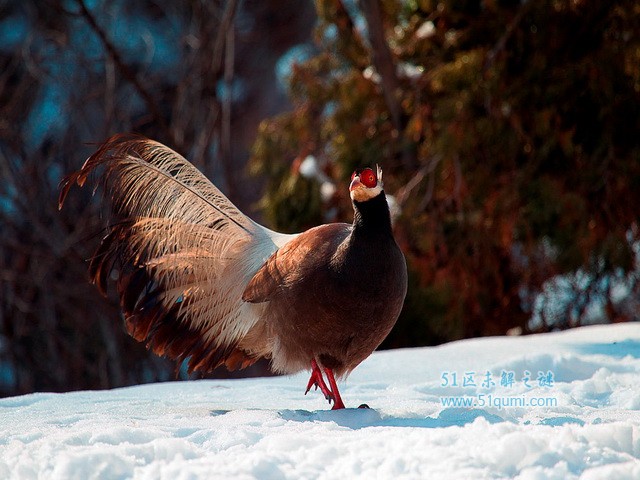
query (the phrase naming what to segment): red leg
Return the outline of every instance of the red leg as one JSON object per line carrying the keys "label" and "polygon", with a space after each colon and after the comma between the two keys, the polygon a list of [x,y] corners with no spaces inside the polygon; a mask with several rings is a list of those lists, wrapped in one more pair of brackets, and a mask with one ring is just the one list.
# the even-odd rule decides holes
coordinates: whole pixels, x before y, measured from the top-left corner
{"label": "red leg", "polygon": [[325,367],[324,369],[328,379],[331,388],[332,396],[334,403],[332,410],[340,409],[344,409],[345,407],[340,395],[334,376],[332,369],[327,368]]}
{"label": "red leg", "polygon": [[319,387],[325,397],[329,402],[333,401],[333,405],[332,410],[346,408],[342,400],[337,386],[332,369],[324,367],[324,371],[329,382],[330,388],[326,385],[321,371],[315,359],[312,359],[311,366],[312,364],[312,372],[305,392],[305,396],[308,393],[312,386]]}
{"label": "red leg", "polygon": [[312,372],[305,392],[305,396],[308,393],[312,386],[319,387],[327,400],[331,401],[333,399],[333,395],[327,386],[322,375],[322,373],[315,359],[312,359]]}

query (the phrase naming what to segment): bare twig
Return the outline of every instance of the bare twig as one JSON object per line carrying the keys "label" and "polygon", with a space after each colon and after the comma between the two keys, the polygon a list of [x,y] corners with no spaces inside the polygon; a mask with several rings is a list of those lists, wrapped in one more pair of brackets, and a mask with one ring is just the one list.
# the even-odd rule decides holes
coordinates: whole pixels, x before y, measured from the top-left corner
{"label": "bare twig", "polygon": [[[367,23],[367,29],[372,51],[372,62],[381,79],[381,85],[386,105],[394,128],[397,132],[397,138],[401,138],[406,126],[407,119],[403,112],[401,105],[401,87],[397,75],[397,69],[393,56],[385,38],[383,21],[378,0],[361,0],[360,5]],[[406,146],[402,150],[402,162],[407,169],[412,170],[416,167],[415,152]]]}
{"label": "bare twig", "polygon": [[485,72],[491,68],[492,68],[499,53],[504,50],[507,42],[513,34],[516,28],[522,20],[529,9],[529,6],[533,3],[529,0],[525,0],[520,6],[519,9],[496,44],[488,53],[485,60],[483,68]]}
{"label": "bare twig", "polygon": [[228,39],[228,33],[231,28],[237,7],[237,0],[229,0],[226,5],[217,33],[213,52],[213,64],[216,70],[222,69],[222,62],[223,52],[225,52],[225,44]]}
{"label": "bare twig", "polygon": [[80,12],[87,23],[96,34],[112,59],[115,65],[125,79],[132,84],[147,106],[148,109],[163,132],[169,142],[175,143],[171,132],[154,98],[141,82],[135,72],[127,65],[114,45],[110,40],[104,30],[97,22],[95,18],[88,8],[83,0],[76,0],[80,8]]}
{"label": "bare twig", "polygon": [[400,87],[396,72],[396,66],[391,52],[385,39],[383,23],[378,0],[361,0],[360,5],[367,23],[367,29],[372,51],[372,61],[376,71],[380,74],[381,80],[381,84],[386,104],[392,119],[393,124],[395,129],[401,132],[403,128],[401,109],[398,94]]}
{"label": "bare twig", "polygon": [[105,93],[104,97],[105,101],[105,125],[104,138],[108,138],[112,132],[111,128],[115,119],[115,94],[116,84],[114,62],[112,58],[108,57],[105,62]]}
{"label": "bare twig", "polygon": [[231,197],[235,196],[235,183],[233,177],[233,170],[231,167],[232,149],[231,140],[231,115],[232,93],[232,87],[234,64],[234,33],[233,28],[230,28],[227,33],[224,77],[225,87],[225,95],[222,101],[222,117],[220,149],[220,160],[224,170],[228,193]]}

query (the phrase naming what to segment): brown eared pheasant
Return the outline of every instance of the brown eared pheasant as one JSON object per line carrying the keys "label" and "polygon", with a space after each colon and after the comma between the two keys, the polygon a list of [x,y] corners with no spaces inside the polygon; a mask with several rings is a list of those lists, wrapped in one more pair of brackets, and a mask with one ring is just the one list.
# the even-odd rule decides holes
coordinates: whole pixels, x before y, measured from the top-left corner
{"label": "brown eared pheasant", "polygon": [[128,333],[158,354],[189,363],[189,371],[209,371],[222,364],[230,370],[247,367],[260,358],[268,357],[275,372],[288,374],[310,369],[312,373],[306,389],[319,388],[335,409],[345,408],[336,383],[369,356],[390,332],[400,314],[407,288],[406,261],[393,237],[389,209],[383,189],[381,169],[366,168],[353,173],[349,189],[354,209],[354,224],[328,223],[294,235],[276,233],[254,222],[235,207],[202,173],[176,152],[155,141],[132,135],[116,135],[103,144],[80,169],[61,182],[60,207],[73,183],[83,186],[91,172],[102,166],[101,180],[110,199],[109,228],[89,265],[90,279],[104,295],[108,281],[114,277]]}

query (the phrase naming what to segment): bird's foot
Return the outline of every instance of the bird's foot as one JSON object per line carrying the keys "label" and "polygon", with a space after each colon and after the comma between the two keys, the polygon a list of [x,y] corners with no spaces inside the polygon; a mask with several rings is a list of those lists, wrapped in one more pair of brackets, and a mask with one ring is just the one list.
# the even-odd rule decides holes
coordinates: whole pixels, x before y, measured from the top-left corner
{"label": "bird's foot", "polygon": [[331,387],[329,388],[325,382],[320,368],[314,358],[312,361],[312,372],[305,392],[305,396],[313,386],[320,389],[329,403],[333,402],[332,410],[342,409],[346,408],[340,396],[333,372],[331,369],[325,367],[324,371]]}
{"label": "bird's foot", "polygon": [[305,392],[305,396],[309,392],[312,386],[314,386],[316,390],[319,388],[330,403],[333,397],[332,393],[325,383],[322,373],[314,358],[312,361],[312,372]]}

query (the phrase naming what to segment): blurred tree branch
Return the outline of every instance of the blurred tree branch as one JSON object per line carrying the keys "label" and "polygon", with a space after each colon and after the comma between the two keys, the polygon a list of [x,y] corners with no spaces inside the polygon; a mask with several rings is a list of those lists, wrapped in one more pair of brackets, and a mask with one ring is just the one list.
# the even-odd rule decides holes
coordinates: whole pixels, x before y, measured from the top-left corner
{"label": "blurred tree branch", "polygon": [[80,8],[80,13],[87,23],[99,38],[114,63],[116,67],[125,79],[132,84],[147,106],[155,121],[162,131],[164,136],[170,144],[175,144],[175,139],[167,124],[166,120],[158,107],[157,100],[147,89],[142,83],[135,72],[125,63],[117,49],[109,39],[105,31],[102,29],[93,15],[87,7],[84,0],[75,0]]}
{"label": "blurred tree branch", "polygon": [[399,135],[404,129],[405,124],[400,103],[401,94],[400,89],[400,85],[397,75],[397,67],[386,40],[384,30],[383,19],[380,10],[380,4],[378,0],[360,0],[361,9],[366,20],[368,36],[371,46],[371,54],[373,65],[381,78],[381,84],[386,104],[391,116],[392,122]]}

